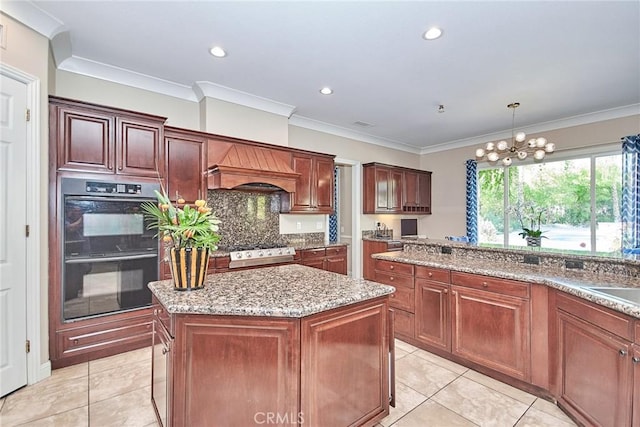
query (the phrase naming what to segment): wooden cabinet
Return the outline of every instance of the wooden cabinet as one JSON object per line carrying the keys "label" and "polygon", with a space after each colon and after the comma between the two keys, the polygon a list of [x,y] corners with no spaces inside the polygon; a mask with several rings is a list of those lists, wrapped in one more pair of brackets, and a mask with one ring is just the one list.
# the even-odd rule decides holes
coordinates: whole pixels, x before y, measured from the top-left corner
{"label": "wooden cabinet", "polygon": [[375,260],[370,257],[374,254],[392,251],[401,251],[403,247],[402,243],[398,241],[385,241],[363,240],[363,278],[369,280],[375,280]]}
{"label": "wooden cabinet", "polygon": [[416,266],[415,276],[416,324],[415,338],[419,341],[428,345],[439,348],[447,352],[451,351],[450,290],[450,279],[448,270],[420,266]]}
{"label": "wooden cabinet", "polygon": [[387,297],[382,297],[302,318],[285,318],[180,314],[163,316],[162,306],[156,306],[154,317],[155,330],[152,351],[152,400],[160,426],[243,425],[267,424],[278,416],[278,425],[295,425],[342,426],[373,425],[389,413],[389,372],[394,366],[394,359],[389,359],[390,341]]}
{"label": "wooden cabinet", "polygon": [[367,214],[376,213],[398,213],[402,212],[402,171],[392,167],[373,163],[369,164],[363,165],[363,213]]}
{"label": "wooden cabinet", "polygon": [[405,170],[403,173],[403,188],[402,211],[406,213],[431,213],[431,172],[425,171],[415,171]]}
{"label": "wooden cabinet", "polygon": [[392,294],[388,304],[394,312],[395,320],[395,333],[397,338],[414,339],[415,324],[414,273],[414,266],[410,264],[399,263],[383,260],[375,260],[375,272],[374,281],[396,287],[396,292]]}
{"label": "wooden cabinet", "polygon": [[179,129],[165,128],[165,153],[166,161],[167,193],[171,200],[176,201],[178,195],[188,203],[192,203],[196,200],[206,198],[207,192],[207,180],[206,176],[207,158],[207,151],[206,136],[197,133]]}
{"label": "wooden cabinet", "polygon": [[384,213],[397,214],[405,213],[424,214],[431,214],[431,172],[375,163],[363,164],[363,214],[380,214]]}
{"label": "wooden cabinet", "polygon": [[324,248],[308,249],[300,251],[300,263],[303,265],[324,270],[347,275],[347,245],[343,246],[332,246]]}
{"label": "wooden cabinet", "polygon": [[56,144],[56,154],[55,165],[58,170],[79,171],[149,177],[162,177],[164,170],[163,126],[165,118],[105,107],[50,96],[50,141]]}
{"label": "wooden cabinet", "polygon": [[530,379],[531,360],[530,341],[530,321],[529,284],[514,281],[452,271],[451,276],[451,332],[451,350],[453,354],[525,381]]}
{"label": "wooden cabinet", "polygon": [[[633,356],[636,352],[633,343],[633,319],[592,303],[570,296],[558,291],[554,293],[555,303],[555,317],[553,322],[554,352],[552,363],[553,391],[562,407],[586,425],[615,426],[630,426],[632,422],[632,399],[637,398],[633,396],[634,378],[638,377],[638,366],[634,367]],[[638,416],[634,415],[637,423]]]}
{"label": "wooden cabinet", "polygon": [[300,173],[300,177],[296,181],[295,192],[284,194],[282,198],[282,213],[299,213],[334,214],[334,161],[333,156],[323,156],[298,152],[294,152],[292,158],[292,167],[295,172]]}

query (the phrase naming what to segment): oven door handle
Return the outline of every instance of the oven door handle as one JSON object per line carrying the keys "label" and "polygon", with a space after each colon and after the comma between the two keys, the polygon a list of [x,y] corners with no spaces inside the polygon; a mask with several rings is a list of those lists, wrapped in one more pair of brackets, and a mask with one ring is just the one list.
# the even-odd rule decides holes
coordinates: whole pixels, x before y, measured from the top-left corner
{"label": "oven door handle", "polygon": [[126,256],[128,255],[105,257],[78,258],[64,260],[66,264],[87,263],[107,262],[136,260],[143,259],[155,258],[159,257],[157,253],[149,253],[151,254],[132,255]]}

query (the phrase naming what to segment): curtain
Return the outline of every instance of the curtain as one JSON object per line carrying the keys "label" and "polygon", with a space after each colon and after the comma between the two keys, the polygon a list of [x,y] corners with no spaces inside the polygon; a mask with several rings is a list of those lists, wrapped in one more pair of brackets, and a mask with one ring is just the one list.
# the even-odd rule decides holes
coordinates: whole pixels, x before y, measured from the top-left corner
{"label": "curtain", "polygon": [[622,246],[623,252],[636,252],[640,247],[640,135],[633,135],[622,138],[622,155],[623,159],[622,180],[623,189],[622,200]]}
{"label": "curtain", "polygon": [[334,214],[329,215],[329,243],[337,243],[338,239],[338,221],[339,203],[338,190],[339,172],[339,168],[335,166],[334,171],[334,186],[333,190],[334,202]]}
{"label": "curtain", "polygon": [[474,243],[478,243],[478,181],[477,162],[472,159],[466,160],[466,232],[469,242]]}

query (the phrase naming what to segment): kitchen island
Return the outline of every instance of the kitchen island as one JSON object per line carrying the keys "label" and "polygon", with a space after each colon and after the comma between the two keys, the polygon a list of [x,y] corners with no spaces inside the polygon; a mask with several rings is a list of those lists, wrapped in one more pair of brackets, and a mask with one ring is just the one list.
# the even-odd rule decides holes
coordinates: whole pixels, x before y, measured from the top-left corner
{"label": "kitchen island", "polygon": [[388,299],[393,287],[299,265],[288,265],[209,275],[203,289],[190,292],[174,292],[171,280],[149,283],[154,299],[154,327],[152,397],[159,421],[165,426],[189,426],[212,425],[239,426],[262,425],[349,426],[373,425],[388,414],[391,391],[390,382],[393,360],[389,353],[392,346]]}

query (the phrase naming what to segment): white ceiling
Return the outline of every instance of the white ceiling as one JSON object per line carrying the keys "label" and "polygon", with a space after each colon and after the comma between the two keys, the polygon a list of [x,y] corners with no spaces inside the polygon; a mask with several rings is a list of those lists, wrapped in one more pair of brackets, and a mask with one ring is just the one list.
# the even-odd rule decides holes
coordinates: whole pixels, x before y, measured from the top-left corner
{"label": "white ceiling", "polygon": [[[522,103],[516,114],[516,126],[531,132],[640,113],[640,1],[279,1],[178,1],[3,1],[1,9],[50,38],[57,64],[60,68],[195,100],[205,95],[233,101],[291,116],[292,123],[334,129],[336,133],[359,134],[362,140],[420,153],[471,144],[510,135],[511,113],[505,105],[516,100]],[[439,40],[425,41],[421,33],[435,24],[445,31]],[[229,55],[222,59],[213,58],[207,50],[214,45],[224,46]],[[336,91],[330,96],[322,96],[318,90],[327,84]],[[445,113],[437,113],[438,104],[445,104]],[[369,127],[358,126],[355,122],[370,123]]]}

